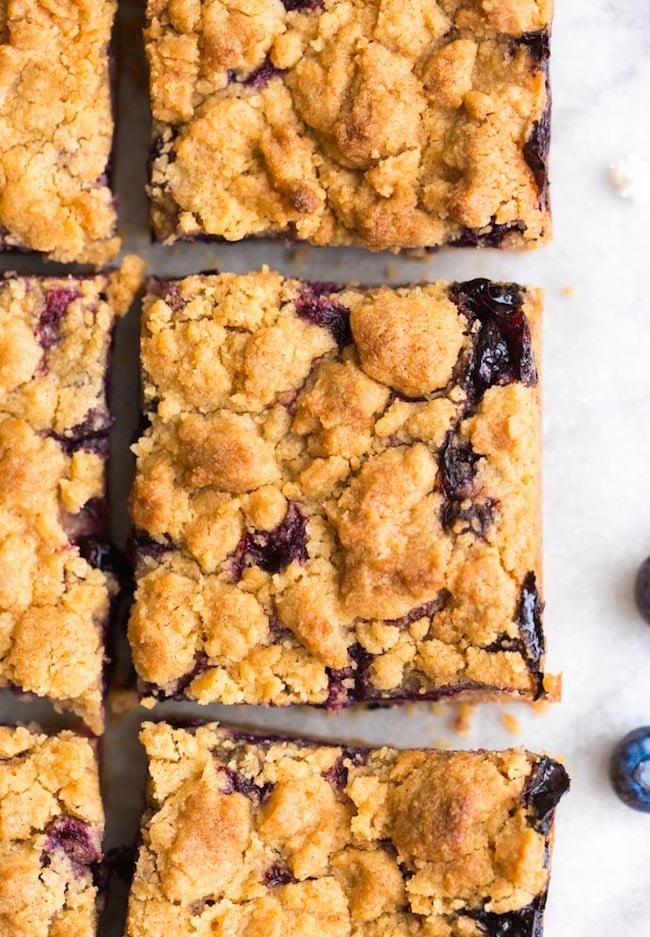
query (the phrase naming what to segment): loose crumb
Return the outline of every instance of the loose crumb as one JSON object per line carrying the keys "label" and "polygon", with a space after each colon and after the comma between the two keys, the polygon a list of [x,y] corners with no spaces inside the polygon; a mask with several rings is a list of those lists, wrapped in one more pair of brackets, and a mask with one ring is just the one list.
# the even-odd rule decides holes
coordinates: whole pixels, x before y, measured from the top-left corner
{"label": "loose crumb", "polygon": [[468,703],[462,703],[458,705],[457,712],[452,722],[452,728],[459,736],[466,736],[471,729],[471,724],[475,711],[475,707]]}
{"label": "loose crumb", "polygon": [[573,298],[576,294],[576,290],[574,286],[570,285],[567,285],[562,288],[562,295],[568,298]]}
{"label": "loose crumb", "polygon": [[517,735],[521,733],[521,725],[518,719],[511,714],[506,712],[501,715],[501,720],[506,729],[513,735]]}
{"label": "loose crumb", "polygon": [[635,154],[630,154],[612,162],[609,166],[608,171],[610,182],[622,198],[639,205],[650,203],[650,161]]}

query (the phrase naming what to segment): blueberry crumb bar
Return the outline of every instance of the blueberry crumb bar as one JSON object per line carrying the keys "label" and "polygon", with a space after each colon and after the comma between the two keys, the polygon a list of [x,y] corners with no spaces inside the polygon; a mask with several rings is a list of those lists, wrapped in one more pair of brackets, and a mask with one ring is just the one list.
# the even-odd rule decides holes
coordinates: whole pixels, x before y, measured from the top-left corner
{"label": "blueberry crumb bar", "polygon": [[142,272],[139,259],[127,258],[120,271],[84,277],[34,277],[8,276],[0,282],[0,685],[51,699],[58,708],[72,710],[97,734],[103,729],[102,676],[104,661],[104,635],[118,583],[112,569],[112,554],[105,540],[107,513],[105,469],[111,420],[106,397],[114,317],[127,311]]}
{"label": "blueberry crumb bar", "polygon": [[451,698],[538,698],[556,693],[554,680],[545,675],[540,562],[540,400],[538,370],[541,296],[538,290],[484,280],[395,288],[367,288],[303,282],[266,270],[246,275],[198,275],[178,281],[152,281],[144,303],[141,346],[146,427],[135,449],[139,463],[132,498],[138,585],[128,630],[143,699],[185,698],[207,703],[317,704],[335,710],[356,702],[384,703]]}
{"label": "blueberry crumb bar", "polygon": [[113,134],[110,39],[116,5],[115,0],[4,0],[0,4],[0,250],[40,251],[57,261],[102,264],[116,256],[120,242],[115,235],[116,213],[109,177]]}
{"label": "blueberry crumb bar", "polygon": [[165,242],[206,237],[234,241],[253,236],[282,236],[321,245],[360,245],[372,250],[429,249],[445,244],[515,248],[540,246],[550,235],[547,165],[550,125],[548,70],[552,0],[178,0],[148,0],[146,38],[154,122],[149,187],[155,236]]}
{"label": "blueberry crumb bar", "polygon": [[543,912],[549,881],[555,807],[570,784],[564,768],[554,760],[519,749],[497,752],[373,749],[244,734],[213,724],[188,729],[149,723],[140,733],[149,761],[148,807],[142,822],[142,838],[129,907],[126,937],[227,935],[237,937],[541,937]]}
{"label": "blueberry crumb bar", "polygon": [[7,937],[93,937],[97,933],[98,893],[94,878],[102,858],[104,818],[100,793],[95,744],[66,730],[52,737],[24,728],[0,727],[0,932]]}

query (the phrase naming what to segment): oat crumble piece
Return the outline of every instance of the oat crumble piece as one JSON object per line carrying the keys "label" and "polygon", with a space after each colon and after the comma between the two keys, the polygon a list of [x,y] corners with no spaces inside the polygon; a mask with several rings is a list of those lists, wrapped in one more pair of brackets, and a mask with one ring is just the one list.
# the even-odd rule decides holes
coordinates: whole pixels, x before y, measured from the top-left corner
{"label": "oat crumble piece", "polygon": [[555,807],[570,783],[563,767],[552,759],[519,749],[500,752],[452,752],[363,748],[245,734],[213,724],[187,729],[148,723],[140,732],[149,762],[148,807],[141,826],[142,841],[130,898],[126,937],[153,937],[220,934],[229,937],[524,937],[541,937],[543,911],[547,893]]}
{"label": "oat crumble piece", "polygon": [[102,264],[116,257],[121,241],[115,236],[116,214],[110,183],[110,167],[113,132],[109,46],[116,7],[116,0],[1,0],[0,5],[0,250],[28,250],[42,252],[57,261]]}
{"label": "oat crumble piece", "polygon": [[93,937],[97,934],[98,890],[92,878],[102,858],[104,817],[99,788],[98,769],[94,745],[88,740],[66,731],[54,736],[48,736],[23,728],[0,727],[0,933],[5,937]]}
{"label": "oat crumble piece", "polygon": [[104,663],[104,636],[112,601],[118,589],[113,552],[105,540],[107,512],[105,472],[111,418],[106,397],[111,338],[116,315],[126,312],[142,269],[139,259],[127,258],[121,271],[85,277],[7,277],[0,281],[0,686],[51,699],[58,708],[72,710],[97,734],[103,731],[102,674]]}
{"label": "oat crumble piece", "polygon": [[283,236],[320,245],[360,245],[372,250],[429,249],[444,244],[517,248],[540,246],[551,236],[547,169],[550,121],[548,70],[552,0],[148,0],[146,38],[154,123],[149,185],[154,233],[161,242],[210,237],[234,241],[253,236]]}
{"label": "oat crumble piece", "polygon": [[546,692],[540,590],[540,396],[536,358],[540,335],[541,293],[533,289],[481,280],[399,288],[361,288],[302,282],[265,270],[247,275],[200,275],[177,281],[153,281],[144,302],[141,355],[147,428],[134,449],[139,460],[131,507],[136,533],[138,587],[129,627],[133,656],[145,701],[171,697],[223,703],[314,704],[336,709],[354,702],[542,697]]}

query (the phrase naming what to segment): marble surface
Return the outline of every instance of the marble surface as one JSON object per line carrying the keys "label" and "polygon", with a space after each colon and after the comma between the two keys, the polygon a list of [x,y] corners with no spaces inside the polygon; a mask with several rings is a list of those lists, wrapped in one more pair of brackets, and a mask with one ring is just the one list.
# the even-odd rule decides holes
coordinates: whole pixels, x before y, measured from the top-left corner
{"label": "marble surface", "polygon": [[[650,6],[642,0],[558,0],[553,45],[552,77],[554,98],[552,180],[556,239],[548,249],[523,255],[444,250],[423,263],[341,250],[301,250],[296,257],[281,245],[191,245],[170,249],[148,246],[143,188],[148,129],[138,3],[121,7],[119,45],[124,67],[120,95],[122,119],[116,152],[122,227],[128,249],[144,253],[154,273],[176,275],[212,267],[243,272],[265,262],[285,272],[318,279],[360,279],[366,282],[485,276],[539,284],[547,289],[545,336],[545,552],[546,622],[551,670],[564,672],[564,703],[541,715],[515,704],[506,708],[522,725],[515,739],[501,722],[502,709],[486,705],[475,712],[468,734],[460,738],[452,729],[453,709],[436,716],[430,709],[346,714],[211,707],[201,713],[256,725],[405,746],[444,743],[454,747],[506,747],[514,743],[564,756],[574,783],[560,810],[545,937],[647,937],[650,932],[650,818],[619,803],[608,783],[608,758],[614,742],[631,728],[650,723],[650,631],[635,610],[631,591],[637,566],[650,550],[650,319],[648,230],[650,207],[625,202],[608,182],[608,163],[628,154],[650,155]],[[105,791],[110,809],[109,842],[112,846],[130,836],[137,821],[142,763],[134,738],[137,713],[112,728],[105,744],[107,768]],[[120,327],[114,391],[119,420],[114,442],[113,485],[116,536],[126,530],[125,493],[133,465],[126,451],[135,420],[137,337],[136,311]],[[0,719],[29,716],[36,710],[15,706],[0,696]],[[0,269],[42,270],[32,259],[3,258]],[[120,933],[118,906],[106,933]]]}

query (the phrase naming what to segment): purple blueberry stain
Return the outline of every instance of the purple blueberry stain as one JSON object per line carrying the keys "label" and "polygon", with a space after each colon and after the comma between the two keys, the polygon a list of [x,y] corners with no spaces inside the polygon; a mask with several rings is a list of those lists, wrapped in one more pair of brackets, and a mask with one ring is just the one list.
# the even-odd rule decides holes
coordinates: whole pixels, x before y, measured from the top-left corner
{"label": "purple blueberry stain", "polygon": [[297,881],[288,868],[278,863],[277,862],[264,871],[262,878],[263,883],[267,888],[271,888],[296,882]]}
{"label": "purple blueberry stain", "polygon": [[350,705],[355,701],[369,699],[373,695],[372,688],[367,675],[371,657],[359,643],[352,645],[348,651],[350,663],[346,668],[328,669],[328,697],[323,705],[328,711],[336,712]]}
{"label": "purple blueberry stain", "polygon": [[411,610],[405,615],[399,618],[390,620],[386,620],[386,624],[403,628],[407,628],[410,624],[423,618],[427,618],[431,619],[439,612],[444,609],[450,598],[450,593],[443,589],[436,598],[426,603]]}
{"label": "purple blueberry stain", "polygon": [[91,828],[88,824],[80,820],[66,817],[56,821],[49,827],[47,840],[44,847],[42,860],[44,865],[49,865],[51,853],[63,852],[74,867],[76,876],[81,876],[102,859],[101,853],[93,841],[95,837]]}
{"label": "purple blueberry stain", "polygon": [[307,520],[295,502],[290,502],[285,516],[278,526],[270,531],[257,530],[247,531],[240,543],[231,562],[231,571],[235,581],[239,581],[245,569],[254,566],[272,574],[279,572],[288,566],[293,560],[303,564],[308,558],[307,542]]}
{"label": "purple blueberry stain", "polygon": [[515,284],[494,283],[482,277],[468,282],[454,284],[449,296],[473,328],[473,348],[466,371],[464,382],[470,406],[476,406],[487,389],[494,386],[504,386],[516,382],[535,387],[538,379],[534,359],[530,326],[522,310],[523,296],[520,288]]}
{"label": "purple blueberry stain", "polygon": [[352,342],[352,335],[350,325],[350,310],[345,306],[331,297],[331,294],[339,291],[340,287],[331,283],[310,282],[302,284],[301,290],[295,304],[297,314],[305,321],[329,330],[340,349]]}
{"label": "purple blueberry stain", "polygon": [[282,0],[285,9],[289,12],[320,13],[323,9],[323,0]]}
{"label": "purple blueberry stain", "polygon": [[46,292],[44,308],[39,317],[37,332],[38,340],[44,350],[48,350],[60,340],[60,329],[61,321],[70,303],[80,296],[79,290],[72,287],[60,287]]}
{"label": "purple blueberry stain", "polygon": [[72,455],[78,449],[104,456],[108,456],[109,444],[107,435],[113,425],[114,420],[106,410],[94,408],[89,410],[82,422],[66,430],[64,434],[50,433],[51,437],[59,443],[67,455]]}
{"label": "purple blueberry stain", "polygon": [[258,67],[252,72],[244,76],[240,75],[236,70],[229,69],[227,73],[229,82],[236,83],[253,90],[260,90],[266,86],[273,77],[284,75],[284,71],[275,67],[268,58]]}
{"label": "purple blueberry stain", "polygon": [[250,778],[240,772],[228,767],[219,766],[219,770],[224,774],[226,781],[224,792],[228,794],[239,793],[247,797],[250,801],[256,805],[260,805],[266,798],[272,789],[272,784],[268,783],[258,785]]}
{"label": "purple blueberry stain", "polygon": [[323,776],[331,785],[340,790],[344,789],[348,782],[349,770],[351,766],[360,766],[366,763],[368,755],[368,750],[361,748],[354,748],[345,746],[341,755],[334,764]]}
{"label": "purple blueberry stain", "polygon": [[175,689],[172,693],[168,693],[160,687],[148,682],[141,682],[140,687],[141,695],[154,698],[158,701],[172,700],[178,702],[186,700],[185,692],[195,678],[206,672],[209,666],[208,657],[203,653],[199,653],[195,659],[195,663],[191,670],[177,679]]}

